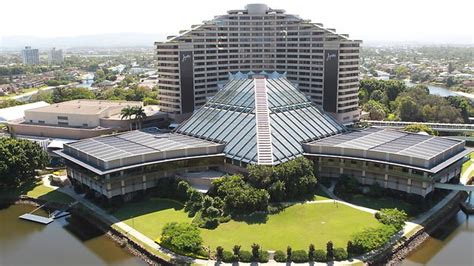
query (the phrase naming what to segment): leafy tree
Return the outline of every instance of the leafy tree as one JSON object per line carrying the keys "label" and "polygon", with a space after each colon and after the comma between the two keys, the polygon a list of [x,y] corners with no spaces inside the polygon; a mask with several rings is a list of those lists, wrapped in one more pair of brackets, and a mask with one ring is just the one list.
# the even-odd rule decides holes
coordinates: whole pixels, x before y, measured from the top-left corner
{"label": "leafy tree", "polygon": [[417,104],[411,97],[407,96],[400,99],[399,111],[398,109],[400,118],[404,121],[419,121],[420,119],[420,112],[419,108]]}
{"label": "leafy tree", "polygon": [[381,103],[374,100],[369,100],[363,107],[364,110],[368,112],[369,112],[369,116],[371,120],[382,120],[385,118],[386,114],[384,106]]}
{"label": "leafy tree", "polygon": [[356,255],[359,255],[381,247],[390,240],[390,239],[397,230],[394,226],[388,225],[382,225],[378,227],[367,228],[362,231],[355,234],[352,238],[353,248],[352,252]]}
{"label": "leafy tree", "polygon": [[233,249],[233,253],[235,256],[239,256],[240,255],[240,251],[241,247],[240,245],[234,245]]}
{"label": "leafy tree", "polygon": [[200,250],[203,242],[202,238],[201,238],[199,229],[195,226],[191,224],[185,223],[180,223],[172,222],[165,225],[162,230],[162,234],[160,239],[160,243],[166,247],[170,247],[182,252],[196,252]]}
{"label": "leafy tree", "polygon": [[225,208],[231,211],[242,212],[264,211],[267,210],[269,198],[268,192],[263,189],[257,189],[245,182],[242,176],[238,175],[232,175],[234,176],[223,177],[212,182],[217,195],[222,198],[225,204]]}
{"label": "leafy tree", "polygon": [[49,161],[47,153],[36,143],[28,140],[8,138],[0,138],[0,187],[11,187],[16,186],[21,183],[30,180],[34,178],[36,169],[43,169]]}
{"label": "leafy tree", "polygon": [[372,92],[370,96],[370,100],[376,101],[379,102],[384,102],[385,100],[384,101],[385,93],[383,91],[379,90],[376,90]]}
{"label": "leafy tree", "polygon": [[96,97],[94,93],[90,90],[86,88],[61,88],[59,87],[55,89],[54,90],[52,94],[52,99],[54,103],[56,103],[73,100],[84,99],[95,99]]}
{"label": "leafy tree", "polygon": [[391,209],[390,209],[385,208],[380,210],[379,215],[376,216],[380,222],[386,225],[390,225],[394,227],[398,230],[401,230],[404,226],[408,218],[406,212],[402,210],[399,210],[395,208]]}

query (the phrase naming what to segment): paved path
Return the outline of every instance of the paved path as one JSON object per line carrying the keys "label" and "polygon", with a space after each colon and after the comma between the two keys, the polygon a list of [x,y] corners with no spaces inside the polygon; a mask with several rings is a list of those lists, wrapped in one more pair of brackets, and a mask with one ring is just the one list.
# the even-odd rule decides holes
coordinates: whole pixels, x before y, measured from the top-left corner
{"label": "paved path", "polygon": [[[51,185],[46,175],[43,179],[44,185],[58,190],[70,196],[99,215],[103,218],[123,231],[137,239],[151,248],[159,251],[165,254],[171,258],[177,258],[201,265],[213,265],[217,262],[210,260],[194,259],[178,255],[162,247],[155,242],[154,241],[115,217],[109,214],[99,207],[95,205],[74,191],[71,186],[67,186],[59,188]],[[439,210],[456,195],[457,191],[453,191],[441,201],[428,211],[419,216],[413,221],[406,222],[403,232],[395,241],[397,241],[402,237],[407,237],[423,227],[420,225],[425,222],[431,215]],[[356,205],[343,201],[336,196],[328,189],[323,186],[320,187],[331,197],[336,199],[321,200],[319,201],[307,201],[306,204],[326,204],[330,203],[337,204],[343,204],[350,207],[373,214],[377,212],[377,210],[372,209]],[[349,261],[335,262],[334,265],[356,265],[354,264],[364,263],[358,259],[352,259]],[[285,263],[278,263],[274,261],[271,261],[265,265],[288,265]],[[249,263],[239,263],[239,265],[254,265]],[[314,263],[314,265],[328,265],[325,263]],[[230,264],[222,263],[219,265],[234,265]]]}
{"label": "paved path", "polygon": [[473,163],[463,172],[460,178],[460,183],[463,183],[461,184],[466,185],[471,178],[472,175],[471,174],[474,170],[474,160],[472,159],[470,159]]}
{"label": "paved path", "polygon": [[179,258],[183,260],[202,265],[207,264],[208,260],[194,259],[178,255],[162,247],[152,240],[138,231],[131,227],[125,223],[120,221],[114,216],[109,214],[99,207],[92,203],[86,199],[81,195],[77,194],[72,188],[72,186],[64,186],[57,190],[68,195],[75,199],[77,201],[81,203],[86,207],[90,209],[115,226],[119,228],[127,234],[132,236],[137,239],[151,248],[159,251],[165,254],[171,258]]}

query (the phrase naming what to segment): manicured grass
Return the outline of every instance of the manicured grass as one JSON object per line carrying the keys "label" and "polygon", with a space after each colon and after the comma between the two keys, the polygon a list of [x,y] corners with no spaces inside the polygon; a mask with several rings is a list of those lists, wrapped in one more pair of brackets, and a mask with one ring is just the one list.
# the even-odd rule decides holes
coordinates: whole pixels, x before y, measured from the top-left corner
{"label": "manicured grass", "polygon": [[372,198],[364,195],[358,194],[359,195],[354,195],[352,199],[349,202],[356,205],[365,207],[377,210],[379,210],[383,208],[396,208],[400,210],[403,210],[408,213],[409,212],[411,207],[410,204],[402,200],[397,199],[389,197]]}
{"label": "manicured grass", "polygon": [[[469,158],[471,159],[467,161],[462,165],[461,173],[464,174],[467,169],[473,164],[474,157],[474,153],[470,153]],[[469,176],[470,178],[473,174],[474,176],[474,171],[472,171],[468,174]]]}
{"label": "manicured grass", "polygon": [[327,193],[322,190],[320,186],[318,186],[315,194],[313,200],[317,201],[324,200],[332,199]]}
{"label": "manicured grass", "polygon": [[[212,251],[219,245],[229,250],[236,244],[241,245],[245,249],[250,250],[251,243],[257,243],[265,249],[271,250],[280,249],[285,250],[289,244],[294,249],[306,249],[311,242],[323,250],[327,241],[331,240],[338,247],[345,247],[352,234],[361,230],[366,227],[379,225],[373,215],[341,204],[327,203],[319,203],[317,204],[297,204],[287,208],[279,213],[271,215],[258,215],[237,219],[221,224],[215,230],[201,229],[201,234],[204,240],[204,246],[210,246]],[[183,205],[176,201],[164,199],[152,199],[142,202],[126,204],[121,208],[112,214],[152,239],[160,238],[162,227],[168,222],[192,222],[183,209]]]}
{"label": "manicured grass", "polygon": [[13,198],[18,197],[21,195],[26,195],[30,197],[54,202],[64,203],[66,204],[74,202],[74,199],[65,194],[48,187],[44,186],[40,180],[32,180],[27,182],[26,182],[17,188],[13,189],[9,189],[5,191],[0,191],[0,197],[7,198]]}
{"label": "manicured grass", "polygon": [[128,203],[112,214],[116,217],[149,237],[149,238],[154,239],[160,237],[163,226],[168,222],[191,222],[193,218],[189,218],[187,213],[185,213],[183,204],[174,200],[153,198],[148,200],[136,203]]}
{"label": "manicured grass", "polygon": [[246,219],[239,221],[232,220],[227,223],[221,224],[214,230],[201,229],[205,247],[209,245],[212,251],[219,245],[223,247],[227,250],[231,250],[234,245],[241,245],[243,249],[250,250],[251,243],[258,243],[263,249],[270,250],[286,250],[286,246],[291,246],[293,250],[300,249],[306,250],[311,243],[315,244],[317,249],[325,249],[327,242],[331,240],[336,247],[345,247],[347,242],[354,233],[360,231],[364,228],[379,225],[378,221],[374,218],[372,214],[355,209],[341,204],[327,203],[321,203],[317,204],[297,204],[287,208],[281,212],[277,214],[267,216],[261,215],[254,215]]}

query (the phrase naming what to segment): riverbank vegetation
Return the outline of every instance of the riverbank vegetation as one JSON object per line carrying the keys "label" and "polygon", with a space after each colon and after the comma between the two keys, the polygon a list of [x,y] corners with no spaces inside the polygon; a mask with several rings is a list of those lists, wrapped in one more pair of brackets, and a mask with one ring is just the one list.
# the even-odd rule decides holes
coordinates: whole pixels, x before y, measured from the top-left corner
{"label": "riverbank vegetation", "polygon": [[474,106],[465,97],[457,96],[442,97],[435,95],[430,95],[427,87],[423,85],[408,88],[403,81],[395,80],[387,80],[365,79],[360,81],[359,101],[360,105],[364,111],[368,112],[368,118],[374,120],[382,120],[424,122],[457,123],[469,123],[469,117],[474,115]]}
{"label": "riverbank vegetation", "polygon": [[36,143],[28,140],[8,138],[0,138],[0,189],[14,188],[26,182],[35,178],[35,169],[43,169],[48,164],[49,160],[47,153]]}

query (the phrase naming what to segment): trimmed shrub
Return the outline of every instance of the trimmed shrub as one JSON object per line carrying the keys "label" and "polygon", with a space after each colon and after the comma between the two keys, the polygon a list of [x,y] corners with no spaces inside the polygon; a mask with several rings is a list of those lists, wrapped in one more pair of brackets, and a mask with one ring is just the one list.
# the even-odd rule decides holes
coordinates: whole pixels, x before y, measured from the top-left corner
{"label": "trimmed shrub", "polygon": [[223,257],[223,253],[224,249],[220,246],[219,245],[216,249],[216,258],[218,261],[222,260]]}
{"label": "trimmed shrub", "polygon": [[289,245],[287,248],[286,255],[288,260],[291,260],[292,250],[292,249]]}
{"label": "trimmed shrub", "polygon": [[274,256],[274,260],[278,262],[285,262],[287,261],[287,257],[284,251],[278,250],[276,250]]}
{"label": "trimmed shrub", "polygon": [[252,253],[246,250],[241,250],[243,251],[240,251],[239,257],[239,261],[244,262],[250,262],[254,261],[254,259]]}
{"label": "trimmed shrub", "polygon": [[326,252],[324,250],[318,249],[319,250],[315,250],[314,255],[314,261],[319,262],[326,262],[327,260]]}
{"label": "trimmed shrub", "polygon": [[240,247],[240,245],[234,245],[233,250],[233,254],[237,256],[241,255],[240,254],[241,245]]}
{"label": "trimmed shrub", "polygon": [[314,261],[314,257],[315,247],[313,244],[310,244],[308,250],[308,257],[309,261]]}
{"label": "trimmed shrub", "polygon": [[347,244],[346,251],[347,249],[348,257],[352,256],[352,254],[356,254],[358,252],[355,252],[355,248],[352,242],[352,241],[349,240]]}
{"label": "trimmed shrub", "polygon": [[262,250],[260,250],[258,256],[258,261],[261,263],[267,263],[269,260],[269,255],[268,251]]}
{"label": "trimmed shrub", "polygon": [[253,243],[251,247],[252,250],[252,254],[253,258],[258,259],[260,248],[260,246],[258,244],[254,243]]}
{"label": "trimmed shrub", "polygon": [[291,257],[291,261],[297,263],[303,263],[308,262],[308,255],[306,251],[304,250],[296,250],[292,252]]}
{"label": "trimmed shrub", "polygon": [[335,249],[334,250],[334,260],[337,261],[342,261],[347,259],[348,258],[348,254],[344,248],[337,248]]}
{"label": "trimmed shrub", "polygon": [[222,261],[228,263],[236,262],[238,257],[235,256],[232,252],[228,251],[225,251],[224,249],[223,254]]}
{"label": "trimmed shrub", "polygon": [[331,261],[334,257],[334,249],[332,241],[328,241],[326,247],[326,253],[328,261]]}

